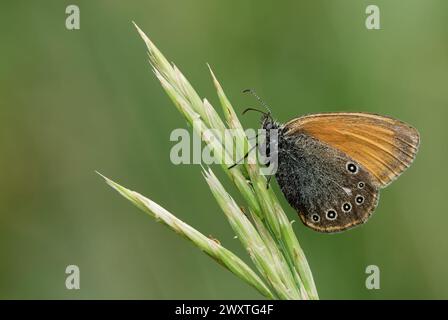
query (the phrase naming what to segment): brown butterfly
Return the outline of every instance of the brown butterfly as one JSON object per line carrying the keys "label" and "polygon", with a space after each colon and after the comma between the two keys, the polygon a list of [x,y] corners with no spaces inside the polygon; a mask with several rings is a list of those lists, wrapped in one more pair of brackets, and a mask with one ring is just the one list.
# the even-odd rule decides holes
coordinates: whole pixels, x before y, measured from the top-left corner
{"label": "brown butterfly", "polygon": [[420,138],[417,130],[404,122],[389,117],[366,113],[325,113],[302,116],[283,124],[274,121],[268,108],[268,112],[262,112],[262,128],[268,131],[277,130],[277,155],[278,166],[275,177],[283,193],[290,204],[297,212],[305,225],[319,232],[338,232],[346,230],[366,222],[372,214],[378,203],[380,189],[386,187],[410,166],[414,159],[418,150]]}

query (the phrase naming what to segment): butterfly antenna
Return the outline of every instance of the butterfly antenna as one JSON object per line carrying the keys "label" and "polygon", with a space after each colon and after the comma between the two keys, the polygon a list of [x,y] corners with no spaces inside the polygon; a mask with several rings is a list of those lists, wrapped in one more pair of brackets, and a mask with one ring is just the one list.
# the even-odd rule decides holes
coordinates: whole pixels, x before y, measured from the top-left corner
{"label": "butterfly antenna", "polygon": [[268,109],[268,114],[271,114],[271,111],[267,104],[259,97],[253,89],[247,89],[243,90],[243,93],[249,93],[253,95],[263,106],[267,111]]}
{"label": "butterfly antenna", "polygon": [[265,115],[267,115],[269,114],[261,110],[254,108],[249,108],[245,109],[242,113],[243,116],[247,111],[255,111],[261,113]]}

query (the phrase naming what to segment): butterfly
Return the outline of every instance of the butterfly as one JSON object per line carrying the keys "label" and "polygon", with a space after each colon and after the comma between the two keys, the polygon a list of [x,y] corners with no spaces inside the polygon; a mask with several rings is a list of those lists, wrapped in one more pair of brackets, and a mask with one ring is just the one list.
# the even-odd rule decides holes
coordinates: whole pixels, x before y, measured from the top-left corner
{"label": "butterfly", "polygon": [[[380,190],[386,187],[406,170],[414,160],[418,150],[420,141],[419,131],[406,123],[389,117],[368,113],[355,112],[323,113],[307,115],[293,119],[285,124],[279,123],[272,118],[270,108],[267,113],[250,107],[245,111],[254,110],[264,113],[261,119],[262,126],[268,133],[276,130],[277,142],[276,154],[269,157],[277,159],[277,169],[275,177],[282,192],[289,203],[298,213],[300,218],[305,225],[317,231],[329,233],[340,232],[365,223],[371,216],[378,204]],[[254,92],[250,91],[260,100]]]}

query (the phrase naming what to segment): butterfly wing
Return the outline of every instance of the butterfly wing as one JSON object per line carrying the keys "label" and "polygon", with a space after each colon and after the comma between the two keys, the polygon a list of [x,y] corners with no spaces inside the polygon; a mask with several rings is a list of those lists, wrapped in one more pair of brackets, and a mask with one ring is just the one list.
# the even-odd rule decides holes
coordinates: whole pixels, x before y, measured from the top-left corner
{"label": "butterfly wing", "polygon": [[399,176],[402,172],[408,168],[413,161],[418,150],[420,138],[417,130],[404,122],[388,117],[366,113],[322,113],[296,118],[285,124],[286,135],[294,135],[302,133],[313,137],[343,152],[367,170],[373,178],[373,182],[378,188],[385,187]]}
{"label": "butterfly wing", "polygon": [[276,179],[281,189],[291,206],[296,209],[303,223],[314,230],[322,232],[339,232],[351,228],[367,221],[373,212],[378,202],[379,192],[369,172],[353,159],[341,151],[305,134],[301,133],[293,136],[287,136],[279,142],[278,169],[276,173]]}

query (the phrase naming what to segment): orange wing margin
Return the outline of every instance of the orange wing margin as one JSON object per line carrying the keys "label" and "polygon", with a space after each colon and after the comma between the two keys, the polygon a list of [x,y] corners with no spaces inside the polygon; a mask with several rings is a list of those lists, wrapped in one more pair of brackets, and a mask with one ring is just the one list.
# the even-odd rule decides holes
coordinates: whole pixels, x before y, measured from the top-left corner
{"label": "orange wing margin", "polygon": [[296,118],[285,124],[286,134],[290,135],[304,133],[314,137],[342,151],[370,172],[378,187],[385,187],[399,176],[413,161],[418,150],[420,139],[418,131],[406,123],[389,117],[366,113],[323,113]]}

